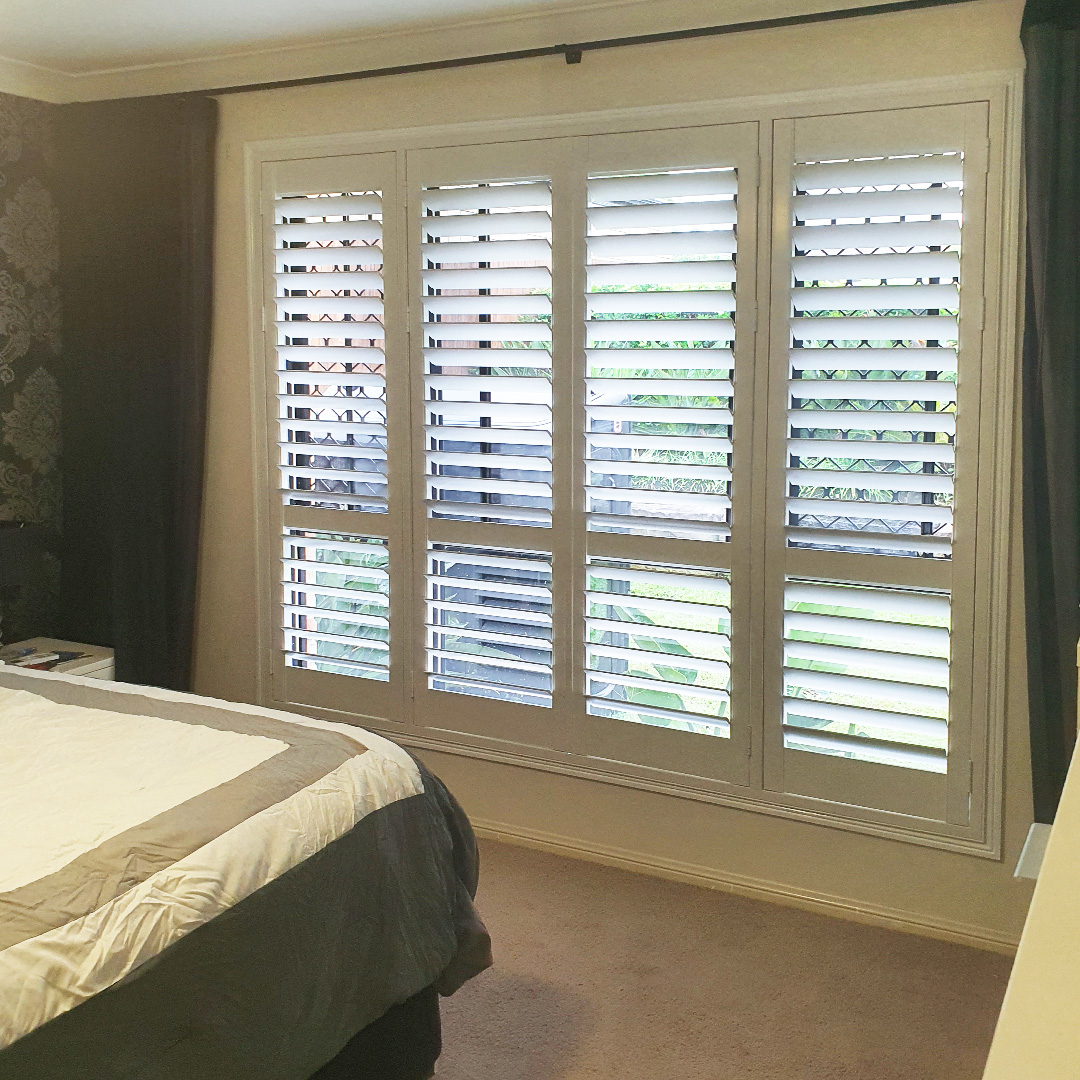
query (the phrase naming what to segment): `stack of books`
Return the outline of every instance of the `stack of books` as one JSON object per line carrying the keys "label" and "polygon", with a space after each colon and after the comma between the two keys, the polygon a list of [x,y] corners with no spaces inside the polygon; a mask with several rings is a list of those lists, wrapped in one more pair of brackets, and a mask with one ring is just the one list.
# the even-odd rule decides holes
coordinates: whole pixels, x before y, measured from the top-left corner
{"label": "stack of books", "polygon": [[74,651],[53,651],[45,647],[21,645],[0,647],[0,663],[12,666],[42,670],[51,670],[61,664],[88,657],[89,653]]}

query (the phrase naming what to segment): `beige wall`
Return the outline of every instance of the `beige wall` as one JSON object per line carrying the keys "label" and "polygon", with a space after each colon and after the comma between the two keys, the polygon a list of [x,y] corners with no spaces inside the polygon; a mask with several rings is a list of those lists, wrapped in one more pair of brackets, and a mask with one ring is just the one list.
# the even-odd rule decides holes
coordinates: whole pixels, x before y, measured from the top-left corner
{"label": "beige wall", "polygon": [[[580,66],[567,66],[558,58],[224,97],[219,171],[215,346],[211,379],[209,453],[197,659],[197,691],[236,700],[255,701],[257,682],[257,584],[247,268],[244,143],[256,140],[429,125],[441,122],[523,118],[604,109],[854,87],[979,72],[1021,70],[1018,30],[1021,0],[978,0],[954,7],[590,54]],[[850,915],[881,917],[999,946],[1017,941],[1030,895],[1030,884],[1011,877],[1030,819],[1018,558],[1013,558],[1012,670],[1006,744],[1004,860],[997,862],[661,794],[457,755],[431,753],[426,755],[481,824],[527,839],[730,887],[827,905]],[[594,37],[611,36],[613,27],[597,23]]]}

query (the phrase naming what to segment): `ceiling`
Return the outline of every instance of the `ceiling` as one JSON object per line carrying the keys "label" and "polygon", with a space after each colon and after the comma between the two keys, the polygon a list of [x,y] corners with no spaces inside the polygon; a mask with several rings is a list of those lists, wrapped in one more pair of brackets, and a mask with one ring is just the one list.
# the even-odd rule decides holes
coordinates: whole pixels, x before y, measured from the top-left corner
{"label": "ceiling", "polygon": [[291,46],[325,43],[437,21],[446,22],[496,15],[511,16],[556,8],[596,6],[593,0],[580,0],[576,5],[565,0],[304,0],[303,4],[293,0],[0,0],[0,53],[8,59],[72,75],[191,60]]}

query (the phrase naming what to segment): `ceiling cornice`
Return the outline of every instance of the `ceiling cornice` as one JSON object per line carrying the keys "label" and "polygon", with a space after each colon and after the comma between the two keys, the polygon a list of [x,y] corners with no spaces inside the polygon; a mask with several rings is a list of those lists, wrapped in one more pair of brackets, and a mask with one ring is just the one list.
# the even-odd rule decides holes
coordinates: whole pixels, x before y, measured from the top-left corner
{"label": "ceiling cornice", "polygon": [[17,60],[8,57],[0,56],[0,92],[57,103],[72,100],[68,95],[68,85],[72,77],[64,72]]}
{"label": "ceiling cornice", "polygon": [[610,35],[614,26],[620,35],[646,34],[720,22],[738,22],[832,10],[850,5],[841,0],[597,0],[456,21],[431,21],[327,41],[275,47],[120,68],[67,72],[0,56],[0,91],[58,103],[203,90],[242,84],[309,78],[368,68],[411,64],[474,55],[481,44],[483,53],[534,48]]}

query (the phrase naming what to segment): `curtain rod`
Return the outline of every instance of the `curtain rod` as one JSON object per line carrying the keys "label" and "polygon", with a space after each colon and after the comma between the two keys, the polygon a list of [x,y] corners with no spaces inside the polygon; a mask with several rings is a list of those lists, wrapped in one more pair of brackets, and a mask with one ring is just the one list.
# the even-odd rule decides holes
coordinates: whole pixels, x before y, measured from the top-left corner
{"label": "curtain rod", "polygon": [[358,80],[403,74],[433,71],[549,56],[564,56],[567,64],[579,64],[585,52],[639,45],[720,36],[757,30],[843,20],[871,15],[892,13],[972,2],[977,0],[896,0],[892,2],[805,14],[614,38],[603,39],[433,61],[415,63],[319,76],[231,86],[194,92],[202,97]]}

